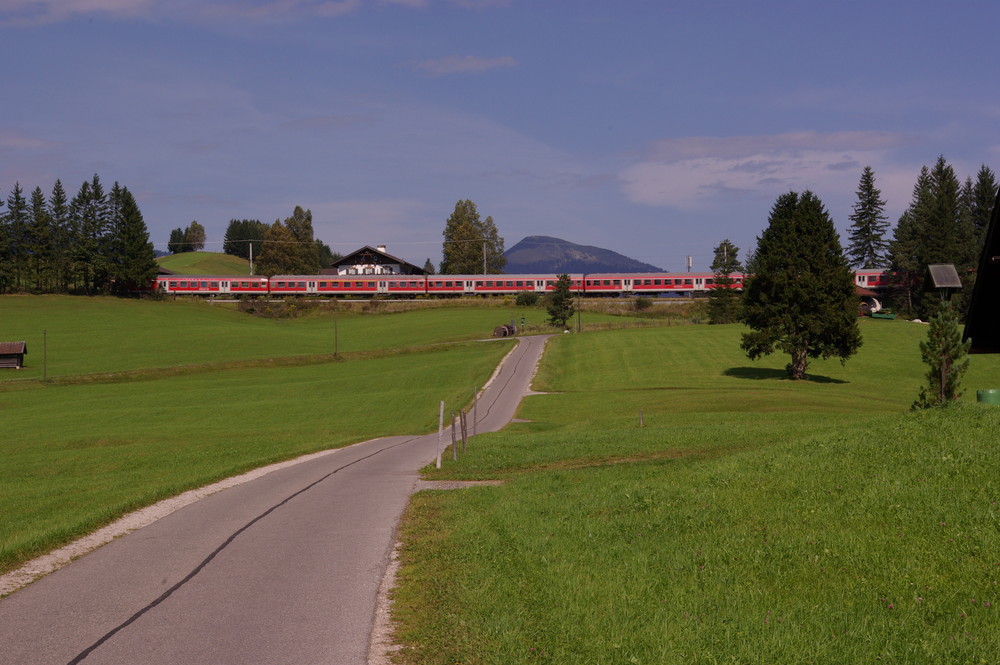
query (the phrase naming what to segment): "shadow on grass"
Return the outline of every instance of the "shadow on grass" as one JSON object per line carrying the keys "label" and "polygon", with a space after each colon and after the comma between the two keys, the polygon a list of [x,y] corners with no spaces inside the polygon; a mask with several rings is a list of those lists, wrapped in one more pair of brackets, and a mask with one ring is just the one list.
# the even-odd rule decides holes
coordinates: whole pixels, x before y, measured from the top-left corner
{"label": "shadow on grass", "polygon": [[[734,367],[726,370],[722,373],[726,376],[743,379],[760,380],[788,380],[788,375],[785,369],[747,367]],[[826,376],[807,374],[803,380],[807,382],[823,383],[844,384],[848,383],[847,381]]]}

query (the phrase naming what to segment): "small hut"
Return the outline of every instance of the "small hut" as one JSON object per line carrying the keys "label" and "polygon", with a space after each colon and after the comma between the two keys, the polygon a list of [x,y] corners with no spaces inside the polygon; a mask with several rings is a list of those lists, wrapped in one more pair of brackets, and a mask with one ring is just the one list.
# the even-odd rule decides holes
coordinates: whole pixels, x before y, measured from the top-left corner
{"label": "small hut", "polygon": [[0,368],[10,368],[21,369],[24,365],[24,357],[27,353],[27,345],[23,340],[18,342],[0,342]]}

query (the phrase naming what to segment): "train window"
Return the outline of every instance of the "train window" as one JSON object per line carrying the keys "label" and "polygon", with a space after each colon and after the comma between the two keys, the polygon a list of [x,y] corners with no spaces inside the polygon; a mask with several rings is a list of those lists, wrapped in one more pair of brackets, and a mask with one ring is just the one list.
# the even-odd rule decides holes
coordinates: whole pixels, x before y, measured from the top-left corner
{"label": "train window", "polygon": [[330,283],[330,287],[333,288],[339,288],[340,284],[340,282],[338,281],[331,281]]}
{"label": "train window", "polygon": [[212,281],[211,284],[211,288],[218,288],[219,286],[219,282],[215,281]]}
{"label": "train window", "polygon": [[320,281],[318,284],[318,288],[327,288],[327,282],[323,281]]}
{"label": "train window", "polygon": [[391,288],[397,288],[397,283],[392,281],[391,280],[388,284],[388,287]]}
{"label": "train window", "polygon": [[367,287],[370,288],[374,288],[375,286],[375,282],[367,282]]}
{"label": "train window", "polygon": [[301,281],[297,282],[297,287],[300,288],[304,288],[306,287],[306,283],[304,281]]}
{"label": "train window", "polygon": [[[550,286],[554,286],[555,282],[554,280],[547,280],[546,285],[552,287]],[[590,283],[588,279],[588,284]]]}
{"label": "train window", "polygon": [[200,283],[200,287],[203,288],[208,288],[208,282],[206,281],[201,281]]}
{"label": "train window", "polygon": [[662,280],[660,279],[654,279],[653,282],[655,286],[660,286],[662,282]]}
{"label": "train window", "polygon": [[445,284],[445,288],[449,288],[453,286],[453,282],[451,281],[446,281]]}
{"label": "train window", "polygon": [[355,283],[355,288],[363,288],[364,286],[364,282],[358,281],[356,282]]}
{"label": "train window", "polygon": [[520,280],[516,281],[516,286],[518,287],[522,287],[524,286],[524,282],[523,280]]}
{"label": "train window", "polygon": [[706,285],[710,285],[714,284],[714,279],[710,278],[704,280]]}
{"label": "train window", "polygon": [[693,284],[693,280],[691,279],[685,279],[684,281],[684,285],[689,286]]}
{"label": "train window", "polygon": [[653,283],[652,282],[650,279],[647,279],[643,280],[643,285],[648,286],[649,286]]}
{"label": "train window", "polygon": [[169,284],[170,288],[177,288],[177,282],[175,281],[171,281]]}
{"label": "train window", "polygon": [[603,280],[603,286],[610,286],[610,280]]}
{"label": "train window", "polygon": [[490,288],[491,288],[494,286],[494,282],[491,280],[489,280],[485,282],[485,287]]}
{"label": "train window", "polygon": [[243,288],[250,288],[250,283],[248,282],[240,282],[240,287]]}
{"label": "train window", "polygon": [[621,284],[621,280],[616,280],[618,279],[614,280],[613,281],[615,286],[620,286]]}

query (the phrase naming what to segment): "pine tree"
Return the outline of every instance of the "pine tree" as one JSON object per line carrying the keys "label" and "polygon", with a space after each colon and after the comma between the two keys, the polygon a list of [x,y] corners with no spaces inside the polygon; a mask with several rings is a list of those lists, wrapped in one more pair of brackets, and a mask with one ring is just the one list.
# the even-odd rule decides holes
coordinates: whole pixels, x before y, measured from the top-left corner
{"label": "pine tree", "polygon": [[926,387],[921,388],[918,398],[911,408],[915,409],[946,405],[961,396],[962,392],[959,387],[962,375],[967,371],[969,364],[967,354],[971,345],[971,340],[963,341],[956,310],[944,299],[938,305],[937,313],[930,319],[927,340],[919,342],[922,359],[929,367],[926,377],[928,382]]}
{"label": "pine tree", "polygon": [[428,257],[425,262],[423,269],[424,274],[431,275],[435,274],[435,267],[433,263],[429,257]]}
{"label": "pine tree", "polygon": [[568,274],[558,275],[553,291],[548,294],[548,302],[547,309],[549,316],[549,321],[553,326],[565,327],[567,322],[575,314],[574,297],[571,291],[571,280]]}
{"label": "pine tree", "polygon": [[255,219],[232,219],[229,224],[224,237],[223,252],[227,254],[240,257],[249,260],[251,256],[259,256],[263,236],[269,226]]}
{"label": "pine tree", "polygon": [[186,251],[185,234],[183,228],[178,227],[178,228],[172,230],[170,234],[167,247],[171,253],[176,254]]}
{"label": "pine tree", "polygon": [[752,360],[777,350],[789,354],[792,360],[786,368],[791,379],[804,379],[809,358],[839,357],[843,362],[857,351],[862,342],[857,322],[857,306],[852,273],[845,258],[833,223],[819,199],[809,190],[800,195],[792,191],[778,198],[771,212],[768,228],[760,236],[745,285],[741,318],[752,330],[743,335],[741,347]]}
{"label": "pine tree", "polygon": [[455,209],[447,221],[444,231],[443,256],[440,274],[502,274],[506,261],[504,254],[504,239],[500,237],[492,217],[481,220],[475,204],[470,200],[456,202]]}
{"label": "pine tree", "polygon": [[[0,211],[0,293],[6,293],[10,288],[13,273],[12,266],[12,252],[10,244],[10,234],[8,218],[6,214]],[[0,197],[0,209],[5,204],[4,200]]]}
{"label": "pine tree", "polygon": [[857,200],[853,208],[853,213],[850,217],[852,224],[849,233],[850,244],[848,250],[852,265],[858,268],[884,268],[888,263],[887,259],[888,243],[886,236],[889,224],[883,210],[886,203],[882,198],[880,190],[875,187],[875,176],[870,166],[866,166],[862,174],[857,191]]}
{"label": "pine tree", "polygon": [[129,295],[149,288],[157,273],[157,266],[153,245],[149,239],[149,233],[142,214],[133,196],[126,187],[119,189],[116,182],[115,189],[116,213],[114,223],[114,233],[116,254],[112,269],[113,291],[119,295]]}
{"label": "pine tree", "polygon": [[988,228],[995,200],[997,196],[998,186],[994,172],[983,164],[977,174],[977,178],[973,187],[969,203],[969,222],[974,235],[973,253],[977,261],[985,240],[985,235]]}
{"label": "pine tree", "polygon": [[12,286],[16,289],[20,289],[24,287],[26,280],[28,254],[26,248],[29,217],[28,203],[19,182],[16,182],[14,187],[7,199],[8,210],[6,215],[7,223],[6,234],[7,240],[7,248],[10,264]]}
{"label": "pine tree", "polygon": [[35,291],[42,292],[48,290],[49,277],[52,273],[53,248],[52,243],[52,224],[46,199],[40,187],[36,187],[31,194],[30,217],[26,230],[25,244],[29,266],[30,278],[33,282]]}
{"label": "pine tree", "polygon": [[890,268],[892,272],[894,299],[899,307],[909,314],[915,312],[922,298],[920,283],[925,266],[923,233],[929,222],[932,206],[932,196],[929,170],[925,165],[921,170],[913,189],[910,205],[897,222],[890,245]]}
{"label": "pine tree", "polygon": [[69,255],[70,249],[70,229],[68,199],[61,180],[57,179],[52,189],[48,203],[49,215],[51,220],[54,270],[57,282],[57,291],[64,292],[68,290],[71,277],[71,268]]}
{"label": "pine tree", "polygon": [[738,258],[739,249],[726,238],[715,249],[714,259],[712,265],[714,287],[709,292],[709,299],[708,303],[710,323],[715,324],[735,323],[739,318],[739,310],[741,295],[735,288],[736,284],[733,274],[743,273],[743,267]]}

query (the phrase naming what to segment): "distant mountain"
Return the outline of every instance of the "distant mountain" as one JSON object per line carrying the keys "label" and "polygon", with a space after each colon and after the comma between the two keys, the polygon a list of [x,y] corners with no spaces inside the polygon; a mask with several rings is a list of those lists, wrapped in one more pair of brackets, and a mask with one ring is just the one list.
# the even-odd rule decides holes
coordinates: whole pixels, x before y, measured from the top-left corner
{"label": "distant mountain", "polygon": [[547,274],[570,273],[638,272],[663,272],[661,268],[629,258],[613,251],[597,247],[580,245],[556,238],[544,236],[530,236],[523,239],[504,253],[507,259],[505,272],[509,274],[523,274],[540,273]]}

